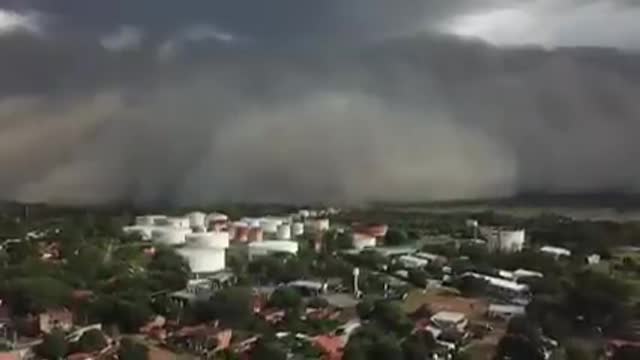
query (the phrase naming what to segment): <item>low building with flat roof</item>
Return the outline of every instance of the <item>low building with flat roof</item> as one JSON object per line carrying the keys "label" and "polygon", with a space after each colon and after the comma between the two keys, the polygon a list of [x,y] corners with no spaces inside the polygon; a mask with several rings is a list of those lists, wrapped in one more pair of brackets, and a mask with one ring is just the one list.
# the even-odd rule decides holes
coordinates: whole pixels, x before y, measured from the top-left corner
{"label": "low building with flat roof", "polygon": [[465,314],[458,312],[445,311],[441,311],[432,316],[430,320],[436,326],[440,329],[444,331],[449,331],[453,330],[461,333],[465,332],[468,324],[468,320]]}
{"label": "low building with flat roof", "polygon": [[508,320],[515,316],[524,316],[526,313],[526,309],[524,306],[514,305],[490,304],[488,309],[487,314],[490,318],[498,318],[504,320]]}
{"label": "low building with flat roof", "polygon": [[562,257],[570,257],[572,253],[571,252],[570,250],[565,248],[552,246],[544,246],[539,249],[539,251],[543,253],[551,256],[557,259],[561,258]]}

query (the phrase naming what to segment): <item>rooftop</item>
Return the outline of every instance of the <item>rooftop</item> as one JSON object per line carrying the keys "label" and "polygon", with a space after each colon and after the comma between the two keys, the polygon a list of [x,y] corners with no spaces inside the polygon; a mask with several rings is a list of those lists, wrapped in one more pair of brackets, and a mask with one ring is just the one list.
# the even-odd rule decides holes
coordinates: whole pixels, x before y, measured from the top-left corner
{"label": "rooftop", "polygon": [[518,269],[513,272],[516,278],[527,277],[539,277],[541,278],[545,276],[541,272],[532,271],[524,269]]}
{"label": "rooftop", "polygon": [[471,272],[467,272],[461,276],[471,276],[482,279],[488,282],[493,286],[507,289],[519,292],[527,291],[529,288],[526,284],[522,284],[512,281],[491,276]]}
{"label": "rooftop", "polygon": [[571,255],[571,251],[565,248],[558,247],[552,246],[544,246],[540,248],[540,251],[554,255],[561,256],[569,256]]}
{"label": "rooftop", "polygon": [[523,306],[513,305],[491,304],[490,303],[488,311],[492,313],[498,313],[519,314],[524,315],[526,312],[526,308]]}
{"label": "rooftop", "polygon": [[432,316],[431,319],[434,322],[442,322],[457,323],[465,320],[466,318],[465,314],[457,312],[445,311],[441,311]]}
{"label": "rooftop", "polygon": [[305,280],[295,280],[297,281],[292,281],[287,284],[287,286],[296,287],[300,287],[313,289],[318,291],[322,290],[325,286],[324,282]]}

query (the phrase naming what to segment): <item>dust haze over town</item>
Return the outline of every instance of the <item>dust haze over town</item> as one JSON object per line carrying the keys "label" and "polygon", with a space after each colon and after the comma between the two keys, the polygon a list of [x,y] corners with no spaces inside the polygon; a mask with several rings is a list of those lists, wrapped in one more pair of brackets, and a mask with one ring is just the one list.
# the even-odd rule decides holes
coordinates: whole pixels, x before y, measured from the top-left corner
{"label": "dust haze over town", "polygon": [[289,0],[263,2],[247,1],[93,1],[1,0],[0,13],[0,198],[20,201],[91,205],[119,202],[195,205],[219,201],[267,201],[290,202],[327,201],[352,203],[373,200],[432,200],[508,196],[524,192],[570,193],[609,190],[636,192],[640,186],[639,147],[636,140],[640,127],[640,42],[639,7],[631,1],[472,1],[366,0],[301,2]]}

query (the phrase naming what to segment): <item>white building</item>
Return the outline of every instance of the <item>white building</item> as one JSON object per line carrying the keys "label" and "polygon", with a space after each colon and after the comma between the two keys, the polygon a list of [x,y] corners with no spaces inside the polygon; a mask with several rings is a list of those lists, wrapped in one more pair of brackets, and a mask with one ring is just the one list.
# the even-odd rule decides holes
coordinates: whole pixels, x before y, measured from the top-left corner
{"label": "white building", "polygon": [[286,253],[294,255],[298,254],[298,243],[294,241],[278,240],[267,240],[265,241],[257,242],[253,242],[248,245],[248,252],[249,260],[255,259],[255,257],[279,253]]}
{"label": "white building", "polygon": [[480,230],[481,234],[487,239],[487,245],[490,252],[502,252],[509,253],[522,251],[525,241],[525,230],[506,230],[497,228],[485,227],[481,227]]}
{"label": "white building", "polygon": [[328,285],[325,283],[317,281],[301,280],[298,280],[287,283],[287,287],[291,287],[297,289],[306,296],[318,296],[322,294],[327,292]]}
{"label": "white building", "polygon": [[496,318],[504,320],[508,320],[515,316],[524,316],[526,313],[526,309],[524,306],[514,305],[490,304],[489,306],[487,315],[491,318]]}
{"label": "white building", "polygon": [[601,256],[597,254],[593,254],[586,257],[587,264],[591,265],[595,265],[599,264],[601,260]]}
{"label": "white building", "polygon": [[550,246],[544,246],[539,249],[539,251],[543,253],[551,256],[555,258],[556,259],[558,259],[562,257],[570,257],[572,253],[571,252],[571,251],[565,248]]}
{"label": "white building", "polygon": [[466,332],[466,329],[468,325],[468,320],[464,313],[445,311],[441,311],[432,316],[430,320],[437,327],[442,330],[447,331],[453,330],[462,333]]}
{"label": "white building", "polygon": [[517,281],[524,278],[543,278],[544,276],[545,275],[539,272],[522,269],[518,269],[513,272],[514,278]]}
{"label": "white building", "polygon": [[352,244],[355,249],[361,250],[367,248],[371,248],[376,246],[377,242],[376,238],[370,235],[366,234],[358,233],[354,233],[353,235],[353,239]]}
{"label": "white building", "polygon": [[403,255],[398,258],[397,261],[398,262],[404,267],[410,269],[414,269],[421,268],[429,264],[429,260],[424,259],[410,255]]}
{"label": "white building", "polygon": [[471,272],[467,272],[462,275],[462,277],[472,277],[486,281],[490,291],[497,295],[512,298],[527,298],[530,294],[528,285],[505,279]]}
{"label": "white building", "polygon": [[412,254],[416,257],[427,260],[431,262],[437,262],[447,260],[442,256],[425,252],[416,252],[418,253]]}

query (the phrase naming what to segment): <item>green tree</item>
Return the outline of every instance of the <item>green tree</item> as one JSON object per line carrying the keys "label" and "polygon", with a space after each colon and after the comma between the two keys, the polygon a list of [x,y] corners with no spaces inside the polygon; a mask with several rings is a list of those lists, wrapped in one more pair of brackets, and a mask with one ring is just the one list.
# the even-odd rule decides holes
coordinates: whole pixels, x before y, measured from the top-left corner
{"label": "green tree", "polygon": [[392,359],[402,359],[403,353],[397,337],[384,331],[384,327],[380,327],[373,324],[367,324],[358,329],[350,338],[345,348],[344,357],[345,360],[373,359],[377,360]]}
{"label": "green tree", "polygon": [[118,351],[118,360],[149,360],[149,352],[148,348],[144,345],[136,342],[130,339],[124,338],[120,343]]}
{"label": "green tree", "polygon": [[49,277],[36,277],[32,278],[27,278],[13,279],[6,283],[6,287],[3,291],[6,297],[7,302],[11,304],[12,308],[17,314],[38,313],[50,308],[60,307],[66,305],[69,301],[72,289],[65,283],[57,279]]}
{"label": "green tree", "polygon": [[259,340],[258,342],[252,351],[250,357],[251,359],[260,360],[266,359],[271,360],[287,360],[287,351],[279,344],[275,342],[266,340]]}
{"label": "green tree", "polygon": [[231,287],[220,291],[215,294],[210,301],[199,302],[195,304],[194,309],[196,318],[201,321],[209,321],[217,319],[229,326],[243,328],[249,325],[253,318],[253,310],[252,293],[249,288],[237,287]]}
{"label": "green tree", "polygon": [[355,341],[349,340],[349,341],[345,348],[343,356],[343,360],[368,360],[367,347],[363,342],[359,341]]}
{"label": "green tree", "polygon": [[131,300],[117,296],[101,296],[94,306],[93,313],[103,322],[109,324],[116,324],[119,328],[125,332],[135,332],[150,319],[153,313],[146,299],[144,300],[141,299]]}
{"label": "green tree", "polygon": [[108,345],[105,337],[101,330],[93,329],[87,331],[82,335],[78,341],[78,348],[81,352],[90,353],[104,349]]}
{"label": "green tree", "polygon": [[161,288],[155,290],[166,290],[166,289],[175,291],[183,289],[186,286],[190,272],[189,266],[186,260],[173,249],[168,247],[160,247],[157,250],[153,258],[148,267],[148,270],[157,284],[161,284]]}
{"label": "green tree", "polygon": [[404,356],[404,360],[424,360],[436,346],[435,340],[430,332],[425,331],[421,331],[413,334],[406,339],[402,344],[402,349]]}
{"label": "green tree", "polygon": [[412,328],[412,324],[402,307],[400,303],[394,301],[380,300],[375,303],[374,309],[369,317],[376,322],[382,328],[387,329],[399,335],[407,335]]}
{"label": "green tree", "polygon": [[474,296],[483,295],[487,289],[488,283],[486,280],[478,278],[471,276],[464,276],[459,279],[456,283],[456,287],[466,296]]}
{"label": "green tree", "polygon": [[407,235],[404,231],[397,229],[392,228],[387,231],[384,241],[386,246],[396,246],[408,244],[409,240]]}
{"label": "green tree", "polygon": [[408,273],[408,280],[413,284],[420,287],[424,287],[427,285],[428,279],[428,275],[424,270],[418,269],[410,269]]}
{"label": "green tree", "polygon": [[290,287],[279,287],[272,293],[270,297],[269,302],[271,306],[289,311],[298,309],[302,303],[302,297],[300,293],[295,289]]}
{"label": "green tree", "polygon": [[509,322],[506,335],[499,341],[497,352],[497,359],[540,360],[544,359],[543,349],[540,336],[540,331],[526,317],[514,317]]}
{"label": "green tree", "polygon": [[364,297],[356,306],[356,310],[358,314],[359,317],[364,320],[369,318],[373,312],[375,305],[376,300],[370,297]]}
{"label": "green tree", "polygon": [[68,351],[68,344],[65,338],[65,334],[61,331],[57,330],[54,330],[50,333],[45,335],[41,344],[36,347],[36,353],[43,358],[50,360],[56,360],[63,359],[66,355]]}
{"label": "green tree", "polygon": [[565,360],[595,360],[596,358],[595,352],[593,350],[588,344],[581,341],[573,340],[567,342],[565,346]]}
{"label": "green tree", "polygon": [[37,249],[32,241],[25,240],[19,242],[9,243],[6,247],[6,251],[8,258],[10,264],[18,264],[24,261],[25,259],[35,257],[37,256]]}

